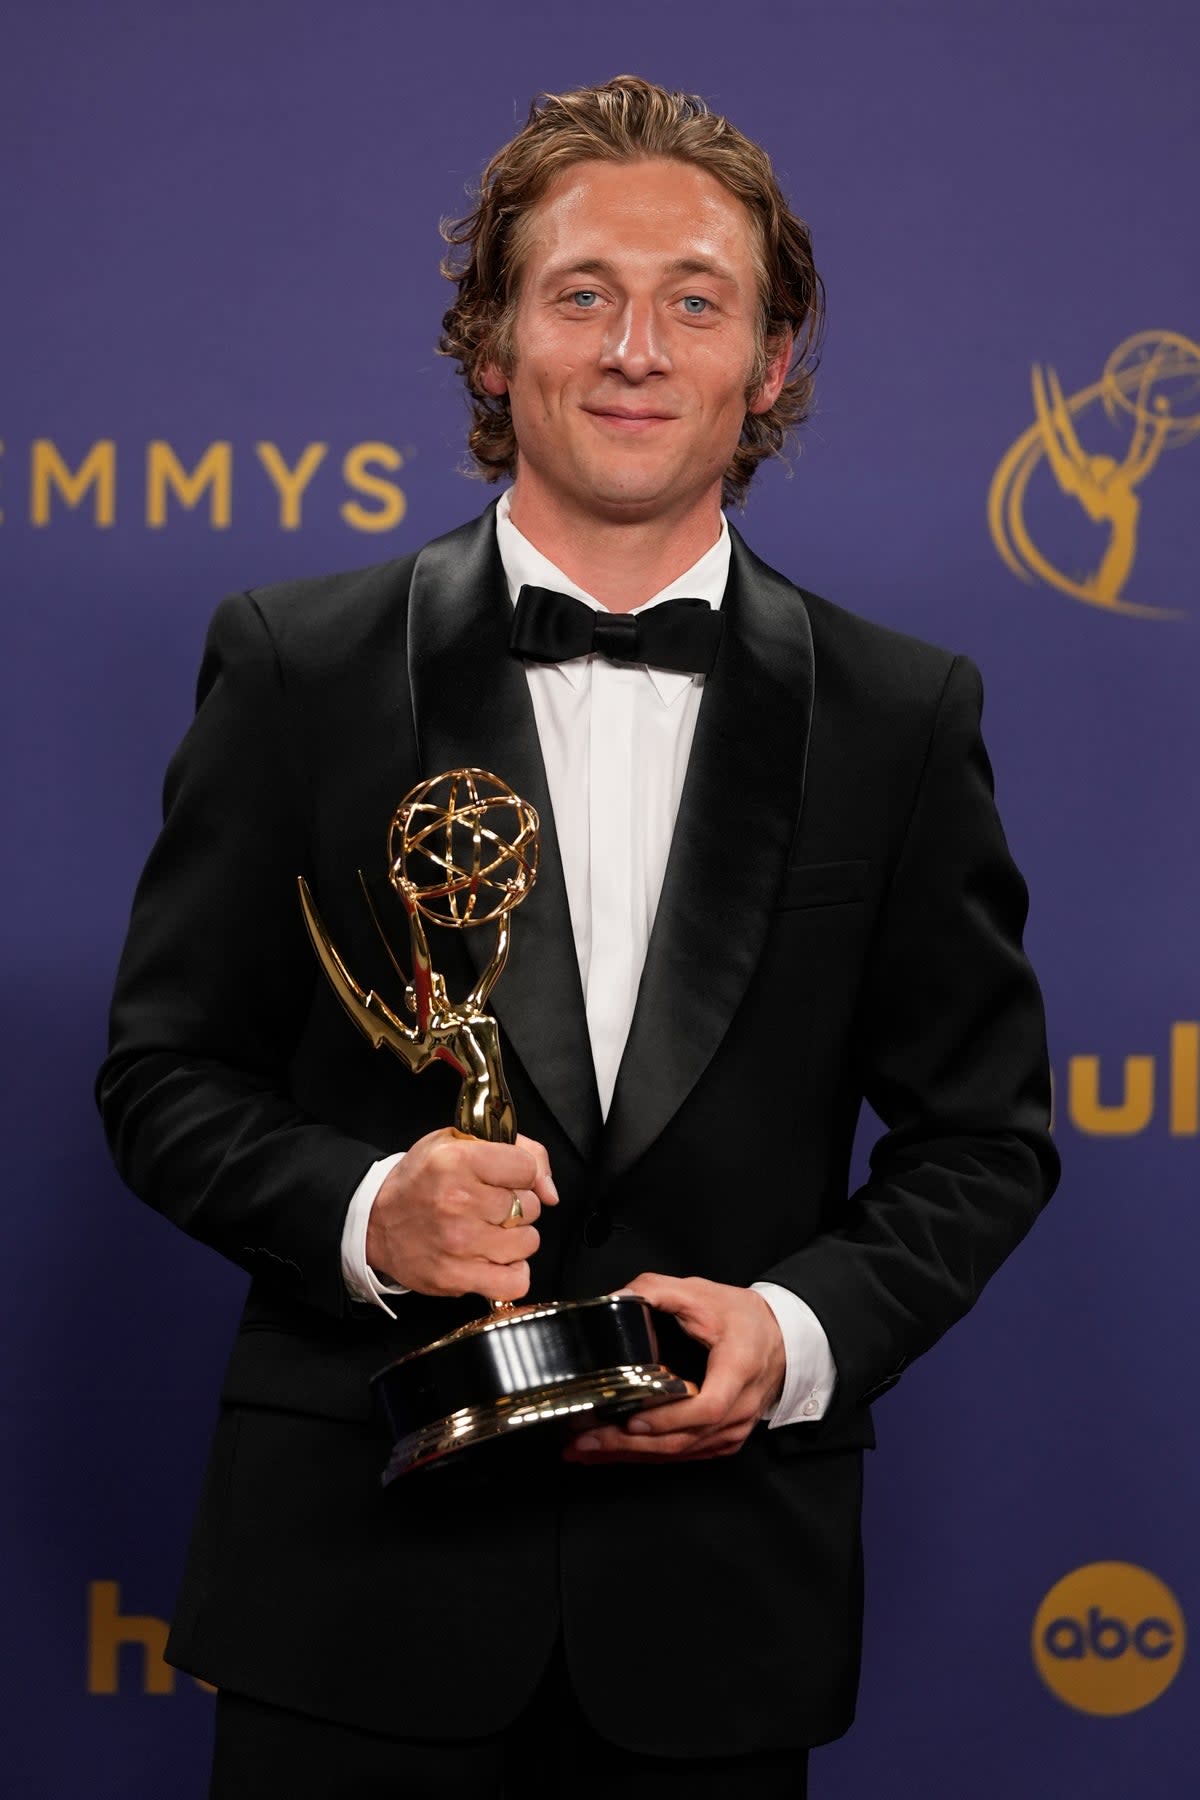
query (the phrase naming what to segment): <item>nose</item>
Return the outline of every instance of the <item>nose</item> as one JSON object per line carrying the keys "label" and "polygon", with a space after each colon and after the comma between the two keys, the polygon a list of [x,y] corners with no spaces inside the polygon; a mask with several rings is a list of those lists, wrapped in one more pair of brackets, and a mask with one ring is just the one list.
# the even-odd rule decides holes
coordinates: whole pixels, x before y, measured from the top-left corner
{"label": "nose", "polygon": [[602,348],[601,364],[604,369],[621,375],[631,382],[640,382],[656,374],[668,374],[671,365],[664,327],[652,303],[631,299],[614,314]]}

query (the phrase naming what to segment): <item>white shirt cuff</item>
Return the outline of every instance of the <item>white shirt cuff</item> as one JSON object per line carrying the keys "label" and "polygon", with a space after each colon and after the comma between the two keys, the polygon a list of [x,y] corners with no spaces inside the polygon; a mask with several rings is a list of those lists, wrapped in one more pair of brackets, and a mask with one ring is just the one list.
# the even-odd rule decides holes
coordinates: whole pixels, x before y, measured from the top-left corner
{"label": "white shirt cuff", "polygon": [[367,1263],[366,1252],[367,1231],[372,1207],[386,1176],[402,1160],[404,1152],[400,1152],[376,1161],[358,1184],[349,1203],[341,1240],[341,1264],[344,1283],[352,1298],[378,1306],[394,1319],[396,1315],[386,1301],[385,1295],[403,1295],[410,1290],[381,1281]]}
{"label": "white shirt cuff", "polygon": [[823,1417],[832,1399],[836,1383],[837,1371],[825,1331],[813,1310],[795,1292],[773,1283],[756,1281],[751,1288],[763,1297],[774,1313],[784,1339],[786,1360],[786,1372],[781,1396],[773,1410],[764,1415],[771,1429],[797,1423],[814,1423]]}

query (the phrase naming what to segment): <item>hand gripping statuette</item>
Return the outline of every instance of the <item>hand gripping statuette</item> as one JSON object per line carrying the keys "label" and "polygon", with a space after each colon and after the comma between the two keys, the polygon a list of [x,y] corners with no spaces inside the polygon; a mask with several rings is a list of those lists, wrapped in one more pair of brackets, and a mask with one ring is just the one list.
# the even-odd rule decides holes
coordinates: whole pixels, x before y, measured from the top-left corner
{"label": "hand gripping statuette", "polygon": [[[462,1079],[453,1125],[461,1133],[494,1142],[515,1142],[517,1121],[504,1077],[497,1022],[483,1010],[508,956],[512,912],[530,893],[537,877],[539,825],[536,811],[496,776],[479,769],[455,769],[415,786],[396,809],[388,829],[388,876],[408,919],[412,976],[410,981],[386,936],[360,870],[359,877],[376,930],[402,983],[413,1024],[405,1023],[376,992],[364,990],[341,959],[302,877],[298,882],[302,912],[319,962],[347,1014],[376,1049],[386,1047],[416,1074],[440,1060]],[[695,1389],[660,1363],[652,1308],[636,1295],[607,1295],[592,1299],[520,1305],[492,1301],[490,1314],[400,1359],[374,1378],[396,1441],[383,1480],[441,1461],[451,1453],[507,1438],[535,1424],[582,1425],[681,1397]],[[496,925],[495,952],[469,994],[456,1005],[432,962],[425,923],[453,930]]]}

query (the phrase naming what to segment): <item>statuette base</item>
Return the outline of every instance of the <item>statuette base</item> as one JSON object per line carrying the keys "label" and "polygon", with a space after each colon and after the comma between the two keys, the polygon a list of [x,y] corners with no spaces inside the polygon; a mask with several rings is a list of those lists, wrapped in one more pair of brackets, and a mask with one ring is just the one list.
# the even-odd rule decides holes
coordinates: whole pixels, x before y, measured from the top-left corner
{"label": "statuette base", "polygon": [[606,1295],[593,1299],[528,1305],[484,1318],[402,1358],[375,1377],[373,1386],[395,1434],[392,1453],[382,1479],[385,1483],[474,1447],[514,1437],[534,1426],[581,1427],[693,1395],[696,1387],[660,1362],[652,1307],[637,1295]]}

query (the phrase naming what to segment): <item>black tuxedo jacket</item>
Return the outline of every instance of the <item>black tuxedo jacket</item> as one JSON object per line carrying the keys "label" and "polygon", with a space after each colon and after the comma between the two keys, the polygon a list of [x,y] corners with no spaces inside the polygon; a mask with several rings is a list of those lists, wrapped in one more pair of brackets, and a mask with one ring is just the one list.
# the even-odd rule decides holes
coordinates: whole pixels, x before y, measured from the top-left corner
{"label": "black tuxedo jacket", "polygon": [[[117,1162],[135,1192],[251,1273],[172,1641],[174,1659],[218,1685],[379,1731],[453,1738],[501,1728],[527,1700],[560,1625],[577,1690],[597,1728],[628,1747],[669,1754],[721,1754],[837,1736],[852,1718],[860,1630],[860,1451],[872,1442],[869,1404],[962,1313],[1031,1223],[1054,1183],[1042,1006],[1020,943],[1027,898],[996,817],[971,664],[843,613],[762,565],[734,533],[725,638],[705,692],[635,1016],[608,1120],[601,1119],[554,826],[523,668],[506,650],[511,615],[491,513],[398,562],[229,599],[216,614],[201,674],[196,719],[167,774],[164,827],[139,887],[98,1092]],[[801,1294],[823,1322],[839,1369],[835,1403],[821,1424],[757,1430],[735,1458],[669,1467],[569,1468],[540,1443],[506,1467],[482,1457],[379,1488],[387,1442],[370,1409],[367,1380],[382,1364],[477,1312],[478,1302],[405,1297],[396,1320],[346,1297],[338,1252],[348,1197],[373,1160],[450,1120],[456,1083],[440,1068],[418,1078],[366,1047],[320,976],[296,905],[296,875],[306,875],[343,957],[363,985],[395,990],[354,878],[367,870],[386,909],[384,833],[395,804],[417,780],[463,764],[492,768],[540,809],[544,831],[539,885],[515,918],[511,958],[493,997],[520,1127],[546,1144],[563,1203],[543,1217],[533,1296],[594,1295],[650,1270],[744,1284],[766,1277]],[[846,1193],[852,1136],[864,1096],[886,1124],[865,1187]],[[484,933],[439,933],[434,954],[453,994],[469,988]]]}

